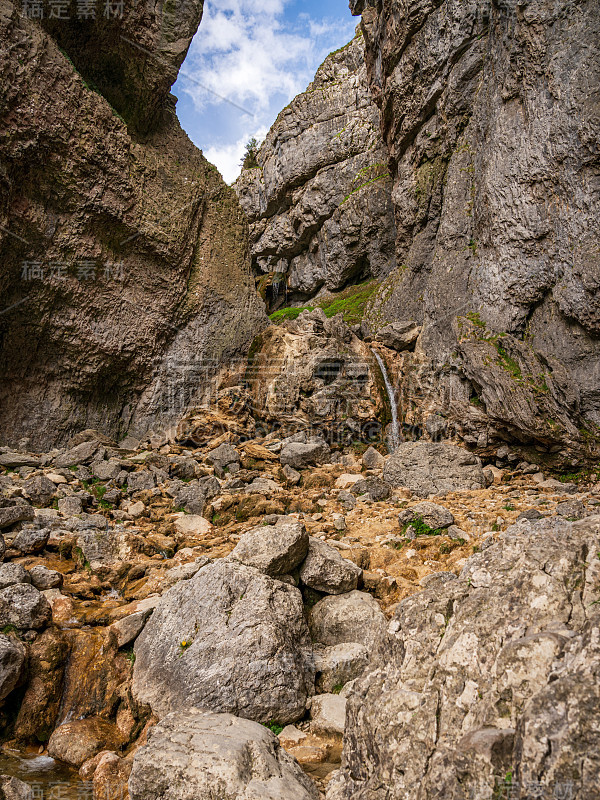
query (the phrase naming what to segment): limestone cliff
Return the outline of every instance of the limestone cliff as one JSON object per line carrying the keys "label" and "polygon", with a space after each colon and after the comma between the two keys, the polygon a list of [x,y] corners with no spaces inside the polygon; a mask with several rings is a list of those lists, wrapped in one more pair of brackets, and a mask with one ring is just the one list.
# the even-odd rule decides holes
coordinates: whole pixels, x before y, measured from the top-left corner
{"label": "limestone cliff", "polygon": [[383,278],[395,267],[394,249],[395,229],[390,194],[391,188],[386,155],[379,132],[379,113],[368,92],[362,32],[347,45],[328,57],[317,72],[314,81],[281,112],[258,152],[256,167],[244,170],[235,185],[240,201],[250,220],[250,244],[254,270],[263,279],[258,283],[272,310],[285,302],[309,300],[322,288],[334,291],[372,277]]}
{"label": "limestone cliff", "polygon": [[264,321],[264,311],[255,291],[247,257],[247,225],[234,193],[179,128],[169,90],[202,14],[202,2],[152,6],[125,3],[123,18],[106,20],[98,6],[97,21],[30,20],[8,1],[0,1],[0,221],[0,439],[14,444],[25,434],[35,446],[56,445],[78,430],[94,426],[114,436],[172,425],[206,388],[209,375],[231,356],[244,351]]}
{"label": "limestone cliff", "polygon": [[412,320],[423,326],[415,356],[407,356],[401,380],[406,401],[403,410],[417,424],[433,413],[441,414],[465,441],[491,453],[502,438],[545,453],[594,454],[600,425],[600,255],[598,195],[600,159],[598,84],[600,75],[600,8],[595,1],[535,0],[530,2],[479,0],[389,0],[351,3],[353,13],[362,13],[370,87],[381,109],[382,133],[388,150],[397,227],[397,270],[385,281],[362,323],[367,336],[389,322]]}

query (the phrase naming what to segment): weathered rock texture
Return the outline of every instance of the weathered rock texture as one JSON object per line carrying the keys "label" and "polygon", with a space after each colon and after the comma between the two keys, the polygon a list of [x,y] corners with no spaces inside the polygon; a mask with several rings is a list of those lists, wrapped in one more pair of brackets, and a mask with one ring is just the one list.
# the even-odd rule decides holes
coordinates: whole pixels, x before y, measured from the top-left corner
{"label": "weathered rock texture", "polygon": [[351,2],[353,13],[362,13],[371,91],[380,105],[383,137],[388,149],[397,227],[397,270],[385,281],[365,320],[365,331],[373,333],[391,321],[415,320],[423,326],[416,355],[405,357],[401,378],[406,384],[403,411],[419,422],[436,409],[451,420],[458,432],[484,447],[488,439],[515,438],[525,444],[566,443],[578,448],[597,435],[600,422],[600,279],[598,210],[600,110],[597,87],[600,74],[600,8],[596,2],[491,0],[389,0],[378,2]]}
{"label": "weathered rock texture", "polygon": [[251,249],[254,270],[261,276],[262,293],[273,309],[290,298],[302,299],[314,296],[319,289],[337,290],[372,276],[382,278],[395,267],[394,245],[395,233],[387,159],[379,131],[379,112],[368,91],[362,34],[359,30],[352,42],[326,59],[307,90],[282,111],[258,152],[256,168],[245,169],[235,185],[241,203],[249,218]]}
{"label": "weathered rock texture", "polygon": [[46,20],[50,35],[36,21],[22,17],[20,7],[3,0],[0,6],[0,165],[0,312],[0,438],[13,443],[26,433],[37,447],[62,442],[74,431],[93,426],[114,435],[172,424],[207,387],[211,361],[217,363],[246,348],[264,318],[247,261],[247,225],[234,193],[180,129],[168,91],[201,17],[202,2],[170,4],[169,8],[126,2],[123,20],[78,21]]}
{"label": "weathered rock texture", "polygon": [[221,560],[200,570],[191,580],[180,582],[166,593],[135,643],[136,658],[133,679],[133,694],[139,702],[148,704],[159,717],[194,706],[230,713],[263,722],[275,721],[283,723],[295,721],[303,715],[307,700],[314,690],[314,668],[309,630],[303,614],[302,599],[298,589],[273,579],[254,568],[231,561]]}
{"label": "weathered rock texture", "polygon": [[426,590],[401,602],[367,673],[358,682],[349,697],[342,769],[328,791],[329,800],[440,799],[502,796],[508,782],[515,797],[528,797],[535,786],[539,796],[555,797],[568,790],[573,800],[595,797],[596,777],[600,770],[597,724],[600,707],[598,644],[600,637],[599,582],[600,516],[573,524],[555,520],[517,523],[500,536],[498,541],[469,559],[460,576],[444,572],[429,580]]}

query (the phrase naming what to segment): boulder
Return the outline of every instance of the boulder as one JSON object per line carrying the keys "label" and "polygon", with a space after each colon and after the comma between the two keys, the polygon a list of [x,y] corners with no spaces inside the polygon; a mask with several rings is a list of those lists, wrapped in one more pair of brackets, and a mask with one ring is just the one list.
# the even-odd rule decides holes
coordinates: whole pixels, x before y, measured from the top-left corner
{"label": "boulder", "polygon": [[375,341],[379,342],[386,347],[401,352],[413,348],[421,331],[421,327],[415,321],[398,321],[387,325],[380,329],[375,337]]}
{"label": "boulder", "polygon": [[20,564],[18,564],[11,562],[0,564],[0,590],[13,585],[23,583],[31,583],[31,578],[30,573]]}
{"label": "boulder", "polygon": [[584,504],[581,500],[573,499],[573,500],[562,502],[557,505],[555,510],[557,514],[572,521],[582,519],[588,514]]}
{"label": "boulder", "polygon": [[360,676],[364,670],[368,661],[369,653],[367,647],[363,644],[351,642],[346,642],[328,647],[315,647],[316,684],[317,692],[332,692],[335,688],[340,687]]}
{"label": "boulder", "polygon": [[109,629],[115,636],[118,649],[119,648],[125,647],[135,640],[142,630],[148,618],[152,612],[152,609],[146,609],[127,616],[113,623]]}
{"label": "boulder", "polygon": [[58,509],[64,516],[74,516],[83,513],[83,501],[81,496],[67,496],[58,500]]}
{"label": "boulder", "polygon": [[309,615],[309,625],[313,641],[330,646],[351,642],[363,644],[370,650],[375,642],[380,639],[386,626],[386,620],[376,600],[366,592],[352,591],[346,594],[324,598],[315,604]]}
{"label": "boulder", "polygon": [[149,705],[159,717],[195,705],[263,721],[293,722],[303,716],[308,699],[314,690],[314,669],[310,636],[303,612],[302,597],[297,588],[273,579],[253,568],[228,560],[219,560],[196,573],[190,580],[180,582],[165,593],[135,644],[135,660],[132,691],[137,701]]}
{"label": "boulder", "polygon": [[53,462],[54,466],[60,468],[66,468],[90,463],[98,450],[99,446],[99,442],[95,440],[91,440],[80,444],[56,457]]}
{"label": "boulder", "polygon": [[203,517],[198,515],[191,514],[185,515],[176,519],[174,525],[177,532],[184,536],[192,535],[193,536],[204,536],[208,534],[213,530],[213,526],[208,520]]}
{"label": "boulder", "polygon": [[277,738],[265,727],[247,719],[240,719],[230,714],[219,714],[188,707],[185,711],[170,714],[149,732],[147,744],[136,751],[129,781],[129,800],[235,800],[318,800],[319,794],[312,780],[304,774],[297,761],[281,747]]}
{"label": "boulder", "polygon": [[386,785],[385,796],[408,799],[492,797],[499,776],[517,775],[519,786],[534,786],[546,796],[556,796],[555,786],[574,800],[590,798],[590,777],[600,774],[600,752],[595,745],[600,718],[600,684],[597,677],[600,652],[600,516],[573,523],[554,517],[512,525],[484,550],[468,558],[459,578],[450,573],[433,576],[424,590],[401,601],[363,676],[357,680],[348,698],[343,767],[328,789],[329,800],[364,800],[381,796],[371,788]]}
{"label": "boulder", "polygon": [[385,463],[385,457],[377,450],[374,447],[370,446],[365,452],[362,457],[362,462],[367,469],[382,469]]}
{"label": "boulder", "polygon": [[435,530],[447,528],[454,524],[454,517],[450,511],[439,505],[427,501],[423,501],[403,510],[398,517],[398,521],[401,528],[420,520],[428,527]]}
{"label": "boulder", "polygon": [[26,653],[25,647],[16,637],[0,634],[0,704],[14,688],[21,675]]}
{"label": "boulder", "polygon": [[102,481],[115,480],[122,470],[119,462],[115,459],[111,459],[107,461],[97,461],[92,463],[91,468],[93,475]]}
{"label": "boulder", "polygon": [[35,587],[28,583],[19,583],[0,590],[0,629],[11,624],[20,630],[39,629],[50,623],[52,614],[50,605],[45,597]]}
{"label": "boulder", "polygon": [[255,527],[243,535],[231,554],[231,558],[248,566],[253,567],[269,575],[274,576],[290,573],[302,562],[308,552],[309,540],[304,524],[295,520],[279,520],[275,525]]}
{"label": "boulder", "polygon": [[229,444],[223,443],[208,453],[206,457],[207,461],[216,467],[222,470],[226,468],[230,464],[240,462],[240,455],[236,449],[236,448]]}
{"label": "boulder", "polygon": [[127,485],[128,493],[131,494],[138,491],[148,491],[153,489],[156,485],[156,477],[154,473],[146,468],[138,471],[129,473],[127,481]]}
{"label": "boulder", "polygon": [[307,466],[319,464],[328,463],[330,459],[330,449],[326,442],[319,440],[314,440],[307,442],[287,442],[282,448],[280,455],[280,461],[282,465],[287,465],[295,469],[301,469]]}
{"label": "boulder", "polygon": [[386,461],[383,474],[384,481],[393,487],[404,487],[423,497],[433,494],[443,494],[454,491],[485,488],[486,482],[479,458],[463,449],[453,445],[423,442],[402,443]]}
{"label": "boulder", "polygon": [[310,711],[311,721],[311,731],[321,734],[343,734],[345,726],[346,704],[346,699],[338,694],[322,694],[313,698]]}
{"label": "boulder", "polygon": [[55,729],[48,743],[48,752],[50,756],[77,768],[102,750],[115,750],[121,747],[122,738],[114,724],[98,717],[91,717],[64,723]]}
{"label": "boulder", "polygon": [[207,501],[220,492],[220,485],[217,479],[213,477],[209,477],[178,484],[176,489],[172,492],[174,509],[184,509],[187,513],[195,515],[202,515]]}
{"label": "boulder", "polygon": [[0,530],[21,521],[32,521],[35,517],[35,512],[32,506],[26,504],[22,505],[12,506],[0,508]]}
{"label": "boulder", "polygon": [[285,464],[282,469],[286,482],[291,485],[296,485],[300,482],[301,478],[301,474],[296,470],[291,467],[287,464]]}
{"label": "boulder", "polygon": [[50,569],[42,565],[36,565],[29,570],[29,574],[32,584],[40,591],[59,588],[63,585],[64,578],[63,574],[58,571]]}
{"label": "boulder", "polygon": [[22,781],[15,777],[7,775],[0,775],[0,798],[3,800],[34,800],[34,792],[32,786]]}
{"label": "boulder", "polygon": [[40,528],[24,527],[16,536],[11,545],[25,555],[29,555],[41,552],[47,544],[50,534],[50,528]]}
{"label": "boulder", "polygon": [[307,586],[313,589],[330,594],[340,594],[356,589],[362,570],[352,562],[342,557],[336,549],[318,539],[310,537],[307,556],[300,569],[300,579]]}
{"label": "boulder", "polygon": [[33,505],[40,506],[47,506],[53,498],[56,492],[56,485],[50,479],[43,475],[39,475],[25,481],[23,485],[23,489],[26,495],[30,500]]}
{"label": "boulder", "polygon": [[374,502],[377,502],[386,499],[390,496],[391,492],[390,486],[383,481],[377,478],[368,478],[354,482],[350,489],[351,493],[356,496],[368,494]]}

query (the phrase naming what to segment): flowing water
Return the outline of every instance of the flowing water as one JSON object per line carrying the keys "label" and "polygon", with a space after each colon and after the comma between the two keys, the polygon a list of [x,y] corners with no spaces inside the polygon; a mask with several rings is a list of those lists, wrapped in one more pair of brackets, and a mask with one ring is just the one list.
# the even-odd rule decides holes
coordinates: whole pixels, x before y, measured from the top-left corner
{"label": "flowing water", "polygon": [[3,748],[0,752],[0,774],[9,775],[29,784],[33,790],[33,797],[40,800],[83,800],[83,798],[91,798],[91,791],[89,785],[82,782],[76,771],[46,755],[40,755],[26,754],[19,751]]}
{"label": "flowing water", "polygon": [[396,396],[390,381],[384,361],[376,350],[372,348],[371,350],[377,361],[383,377],[391,409],[392,418],[391,435],[391,451],[394,452],[398,447],[400,443],[400,435]]}

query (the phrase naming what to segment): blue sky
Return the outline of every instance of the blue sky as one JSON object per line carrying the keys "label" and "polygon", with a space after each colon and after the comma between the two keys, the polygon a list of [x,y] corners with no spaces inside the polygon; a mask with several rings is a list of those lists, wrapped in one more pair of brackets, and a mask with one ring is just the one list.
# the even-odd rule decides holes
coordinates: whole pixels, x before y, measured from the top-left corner
{"label": "blue sky", "polygon": [[192,140],[219,169],[229,183],[236,178],[245,143],[253,136],[262,139],[282,108],[311,81],[317,68],[327,54],[349,41],[359,20],[351,16],[346,0],[206,0],[202,22],[172,92],[178,97],[177,111],[181,124]]}

